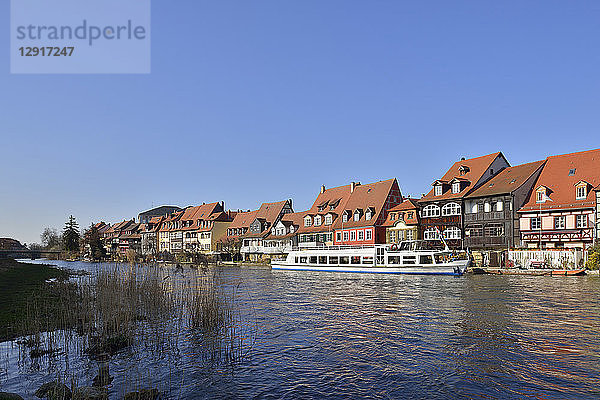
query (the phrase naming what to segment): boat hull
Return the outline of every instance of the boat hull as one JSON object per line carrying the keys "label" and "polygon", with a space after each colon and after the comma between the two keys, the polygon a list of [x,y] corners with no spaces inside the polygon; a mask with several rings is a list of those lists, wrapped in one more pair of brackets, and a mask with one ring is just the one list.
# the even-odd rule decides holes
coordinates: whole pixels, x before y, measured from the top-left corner
{"label": "boat hull", "polygon": [[395,274],[418,275],[443,275],[460,276],[464,274],[464,268],[448,266],[435,266],[421,267],[417,266],[405,267],[395,267],[383,266],[367,267],[333,266],[321,266],[293,265],[277,263],[272,263],[272,270],[304,271],[327,272],[363,273],[378,274]]}

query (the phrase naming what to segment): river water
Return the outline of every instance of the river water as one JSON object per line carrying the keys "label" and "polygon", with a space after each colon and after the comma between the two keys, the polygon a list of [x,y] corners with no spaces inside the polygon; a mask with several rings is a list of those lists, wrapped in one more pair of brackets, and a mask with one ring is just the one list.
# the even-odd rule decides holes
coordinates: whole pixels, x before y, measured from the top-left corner
{"label": "river water", "polygon": [[[600,398],[600,279],[596,277],[546,277],[477,275],[460,277],[410,276],[281,271],[259,268],[226,268],[219,269],[222,277],[244,293],[239,304],[240,312],[255,323],[254,342],[243,359],[227,368],[208,365],[198,354],[198,344],[191,338],[179,343],[176,357],[152,357],[124,352],[111,359],[111,374],[116,378],[110,388],[111,398],[120,398],[119,385],[129,384],[147,373],[139,384],[159,387],[164,397],[182,399],[207,398],[325,399],[370,398],[395,399],[413,398],[434,399],[581,399]],[[20,361],[14,343],[1,343],[0,348],[0,391],[18,392],[28,399],[39,385],[47,381],[52,361],[42,366]],[[78,382],[90,381],[97,370],[93,362],[82,357],[69,359],[72,368],[79,371]],[[60,266],[94,270],[94,264],[53,262]]]}

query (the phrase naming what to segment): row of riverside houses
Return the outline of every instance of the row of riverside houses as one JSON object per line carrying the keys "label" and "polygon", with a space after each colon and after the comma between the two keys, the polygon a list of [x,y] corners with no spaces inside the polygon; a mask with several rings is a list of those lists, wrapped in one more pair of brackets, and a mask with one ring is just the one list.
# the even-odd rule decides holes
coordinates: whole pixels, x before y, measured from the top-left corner
{"label": "row of riverside houses", "polygon": [[404,240],[439,240],[441,234],[451,248],[478,251],[490,262],[500,264],[502,252],[510,248],[587,248],[600,238],[600,149],[549,157],[543,160],[512,167],[501,152],[455,162],[443,176],[433,182],[431,190],[419,199],[402,196],[397,180],[393,179],[367,184],[356,182],[333,188],[322,186],[311,208],[301,212],[294,212],[291,199],[263,204],[254,211],[227,211],[222,201],[184,208],[163,206],[140,214],[138,222],[132,219],[111,225],[97,224],[107,250],[113,256],[122,256],[131,250],[145,256],[155,257],[160,254],[195,253],[223,254],[233,247],[243,260],[258,261],[282,257],[293,248],[339,245],[366,245],[399,243]]}

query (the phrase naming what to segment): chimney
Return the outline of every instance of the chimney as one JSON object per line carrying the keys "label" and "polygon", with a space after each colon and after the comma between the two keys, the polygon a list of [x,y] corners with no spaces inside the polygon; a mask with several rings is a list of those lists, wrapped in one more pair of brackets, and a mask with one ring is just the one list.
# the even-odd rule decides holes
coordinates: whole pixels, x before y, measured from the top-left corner
{"label": "chimney", "polygon": [[360,184],[360,182],[351,182],[351,193],[353,193],[357,186],[358,187]]}
{"label": "chimney", "polygon": [[465,157],[461,157],[461,161],[465,161],[467,159]]}
{"label": "chimney", "polygon": [[326,188],[324,184],[323,186],[322,184],[320,193],[324,193],[326,190]]}

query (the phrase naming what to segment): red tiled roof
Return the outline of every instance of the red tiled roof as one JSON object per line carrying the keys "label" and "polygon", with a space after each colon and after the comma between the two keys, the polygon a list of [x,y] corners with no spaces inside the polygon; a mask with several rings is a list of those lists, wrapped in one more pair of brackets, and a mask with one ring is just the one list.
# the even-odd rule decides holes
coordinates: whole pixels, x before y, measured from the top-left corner
{"label": "red tiled roof", "polygon": [[258,210],[243,212],[238,212],[229,228],[238,228],[249,227],[251,223],[255,220]]}
{"label": "red tiled roof", "polygon": [[[319,194],[310,209],[302,213],[303,217],[307,215],[315,216],[316,215],[321,215],[324,221],[326,215],[330,213],[336,214],[332,225],[326,225],[305,227],[303,222],[300,224],[299,233],[322,232],[332,230],[338,221],[351,194],[351,186],[350,184],[327,189]],[[319,207],[324,207],[323,211],[319,211]],[[332,211],[331,208],[332,204],[334,207]]]}
{"label": "red tiled roof", "polygon": [[544,160],[534,162],[506,168],[483,185],[472,192],[466,197],[470,198],[490,196],[507,193],[511,193],[522,185],[540,168],[544,165],[545,161]]}
{"label": "red tiled roof", "polygon": [[388,210],[388,212],[397,211],[403,211],[407,210],[418,209],[418,202],[420,199],[405,198],[403,202],[400,204]]}
{"label": "red tiled roof", "polygon": [[179,221],[182,215],[184,214],[185,210],[181,210],[176,212],[165,218],[165,219],[161,225],[159,231],[174,231],[177,229],[175,228],[169,228],[169,223],[171,222],[175,222]]}
{"label": "red tiled roof", "polygon": [[386,219],[383,225],[387,227],[393,226],[401,219],[397,218],[393,220],[391,220],[392,214],[402,214],[407,211],[414,210],[413,217],[411,218],[404,219],[405,224],[418,224],[418,199],[405,199],[401,204],[394,207],[388,210],[388,214]]}
{"label": "red tiled roof", "polygon": [[292,224],[295,228],[293,233],[287,233],[283,235],[277,235],[269,234],[266,239],[283,239],[294,236],[298,233],[298,229],[303,223],[303,219],[306,214],[306,211],[302,212],[288,213],[281,218],[281,222],[286,226],[286,233],[288,227]]}
{"label": "red tiled roof", "polygon": [[[434,183],[440,181],[449,182],[454,179],[457,178],[462,181],[468,181],[468,184],[463,186],[462,190],[458,193],[454,193],[450,190],[446,190],[441,196],[435,196],[433,187],[420,201],[422,202],[458,198],[464,197],[482,177],[494,161],[499,157],[504,157],[501,152],[491,154],[487,155],[455,162],[442,178]],[[465,173],[461,175],[461,167],[466,167]]]}
{"label": "red tiled roof", "polygon": [[[375,225],[382,211],[391,189],[398,184],[394,178],[387,180],[363,185],[359,183],[356,184],[353,192],[351,192],[352,185],[346,185],[329,189],[319,194],[310,210],[304,213],[304,216],[309,215],[314,216],[321,215],[323,220],[322,224],[318,226],[313,225],[306,227],[303,222],[299,229],[299,233],[328,232],[342,227],[342,216],[345,210],[353,212],[358,208],[362,209],[363,213],[359,221],[354,221],[353,217],[349,218],[349,221],[343,223],[344,228]],[[334,214],[333,224],[329,225],[324,225],[325,216],[330,213]],[[369,207],[373,207],[374,211],[371,220],[366,220],[365,213]],[[334,210],[330,210],[330,203],[336,205]],[[319,212],[319,208],[325,206],[324,210]]]}
{"label": "red tiled roof", "polygon": [[[345,205],[344,209],[353,212],[357,209],[362,209],[362,215],[359,221],[355,221],[353,215],[348,221],[343,223],[344,228],[375,225],[381,214],[385,203],[393,187],[397,185],[396,178],[358,186],[357,186]],[[370,220],[366,220],[366,212],[368,208],[373,208],[374,214]],[[339,223],[341,228],[341,217]]]}
{"label": "red tiled roof", "polygon": [[[581,181],[589,182],[591,189],[600,185],[600,149],[548,157],[541,173],[534,186],[533,190],[526,203],[519,211],[529,211],[542,209],[572,209],[592,207],[595,205],[595,197],[591,190],[588,190],[587,197],[580,200],[576,199],[576,184]],[[549,196],[551,200],[544,203],[537,203],[535,189],[545,185],[550,191]]]}

